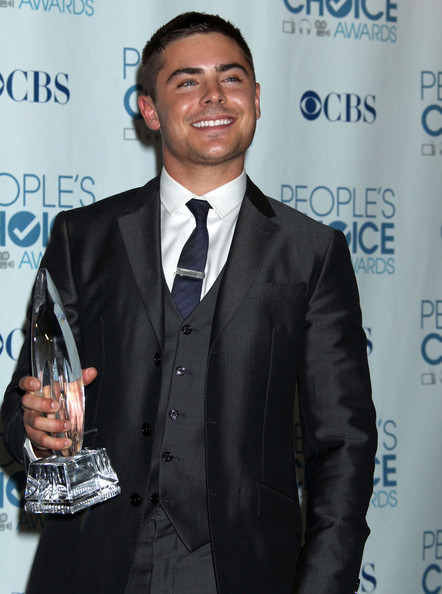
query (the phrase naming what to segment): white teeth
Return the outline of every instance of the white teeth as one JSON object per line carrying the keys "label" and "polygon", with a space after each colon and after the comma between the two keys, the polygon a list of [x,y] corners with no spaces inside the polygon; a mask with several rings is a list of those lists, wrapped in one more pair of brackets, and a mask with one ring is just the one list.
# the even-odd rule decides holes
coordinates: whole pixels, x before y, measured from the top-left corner
{"label": "white teeth", "polygon": [[226,125],[230,124],[233,120],[229,118],[225,118],[227,119],[222,119],[203,121],[196,122],[192,125],[195,127],[199,128],[208,127],[212,127],[222,125]]}

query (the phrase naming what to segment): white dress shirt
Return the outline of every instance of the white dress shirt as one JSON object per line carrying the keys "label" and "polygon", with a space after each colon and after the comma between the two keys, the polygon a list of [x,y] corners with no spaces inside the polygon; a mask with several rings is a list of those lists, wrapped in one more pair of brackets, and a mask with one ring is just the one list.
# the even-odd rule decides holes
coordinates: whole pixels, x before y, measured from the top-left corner
{"label": "white dress shirt", "polygon": [[169,290],[172,290],[173,283],[180,254],[186,242],[196,225],[195,218],[186,205],[190,199],[196,198],[208,201],[212,208],[208,211],[207,225],[209,240],[208,254],[201,294],[201,300],[214,283],[226,263],[240,208],[245,193],[247,181],[245,170],[237,178],[201,196],[197,196],[173,179],[163,167],[160,180],[161,216],[161,248],[163,271]]}

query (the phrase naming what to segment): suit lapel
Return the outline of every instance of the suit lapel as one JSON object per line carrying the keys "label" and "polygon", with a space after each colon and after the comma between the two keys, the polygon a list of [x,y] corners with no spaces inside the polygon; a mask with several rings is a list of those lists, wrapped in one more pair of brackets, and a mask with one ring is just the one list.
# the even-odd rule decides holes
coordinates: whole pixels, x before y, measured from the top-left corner
{"label": "suit lapel", "polygon": [[255,279],[271,247],[273,241],[280,230],[280,226],[271,219],[276,216],[270,203],[261,191],[248,179],[248,183],[245,196],[240,211],[231,247],[222,279],[219,291],[212,329],[211,347],[222,331],[238,309]]}
{"label": "suit lapel", "polygon": [[[275,214],[268,200],[249,179],[246,192],[238,218],[234,236],[220,286],[212,329],[211,346],[215,341],[238,309],[255,279],[280,229],[279,225],[272,220]],[[159,177],[146,187],[147,199],[141,207],[120,217],[119,222],[120,229],[133,274],[148,315],[160,344],[164,347],[163,274],[161,258]]]}
{"label": "suit lapel", "polygon": [[161,259],[160,226],[160,202],[158,177],[145,189],[148,193],[147,199],[143,206],[120,217],[119,222],[120,229],[130,264],[138,289],[159,342],[163,346],[164,339],[163,324],[163,275]]}

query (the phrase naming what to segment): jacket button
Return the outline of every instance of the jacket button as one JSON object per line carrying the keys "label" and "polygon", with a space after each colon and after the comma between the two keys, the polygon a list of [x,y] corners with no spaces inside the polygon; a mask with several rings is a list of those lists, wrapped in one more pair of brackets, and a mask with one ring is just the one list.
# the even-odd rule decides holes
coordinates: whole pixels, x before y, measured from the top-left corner
{"label": "jacket button", "polygon": [[162,358],[160,354],[159,353],[155,353],[154,356],[154,363],[156,366],[160,366],[161,364]]}
{"label": "jacket button", "polygon": [[186,373],[186,368],[184,367],[180,367],[176,368],[176,375],[182,376],[183,375]]}
{"label": "jacket button", "polygon": [[192,327],[190,325],[186,324],[182,326],[182,330],[183,334],[187,335],[191,334],[192,330]]}
{"label": "jacket button", "polygon": [[130,496],[130,502],[132,506],[136,507],[140,505],[141,503],[141,496],[137,493],[132,493]]}
{"label": "jacket button", "polygon": [[170,462],[173,458],[173,454],[171,452],[165,451],[167,452],[164,452],[162,457],[163,461],[168,462]]}
{"label": "jacket button", "polygon": [[159,501],[159,495],[156,493],[155,493],[151,495],[150,500],[152,504],[157,504]]}
{"label": "jacket button", "polygon": [[141,426],[141,430],[144,436],[150,436],[152,432],[152,430],[150,424],[146,423],[145,423]]}
{"label": "jacket button", "polygon": [[178,418],[179,414],[178,410],[172,409],[168,412],[168,417],[169,415],[170,419],[175,420]]}

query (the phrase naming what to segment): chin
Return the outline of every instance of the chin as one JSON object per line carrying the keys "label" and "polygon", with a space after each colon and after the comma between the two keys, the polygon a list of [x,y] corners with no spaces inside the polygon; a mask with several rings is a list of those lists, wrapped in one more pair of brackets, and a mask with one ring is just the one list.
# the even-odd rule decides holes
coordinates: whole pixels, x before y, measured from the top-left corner
{"label": "chin", "polygon": [[200,153],[200,157],[202,161],[210,162],[214,164],[218,164],[232,160],[237,158],[243,156],[246,151],[248,147],[240,147],[236,146],[236,147],[228,149],[225,147],[220,147],[209,149],[208,151]]}

